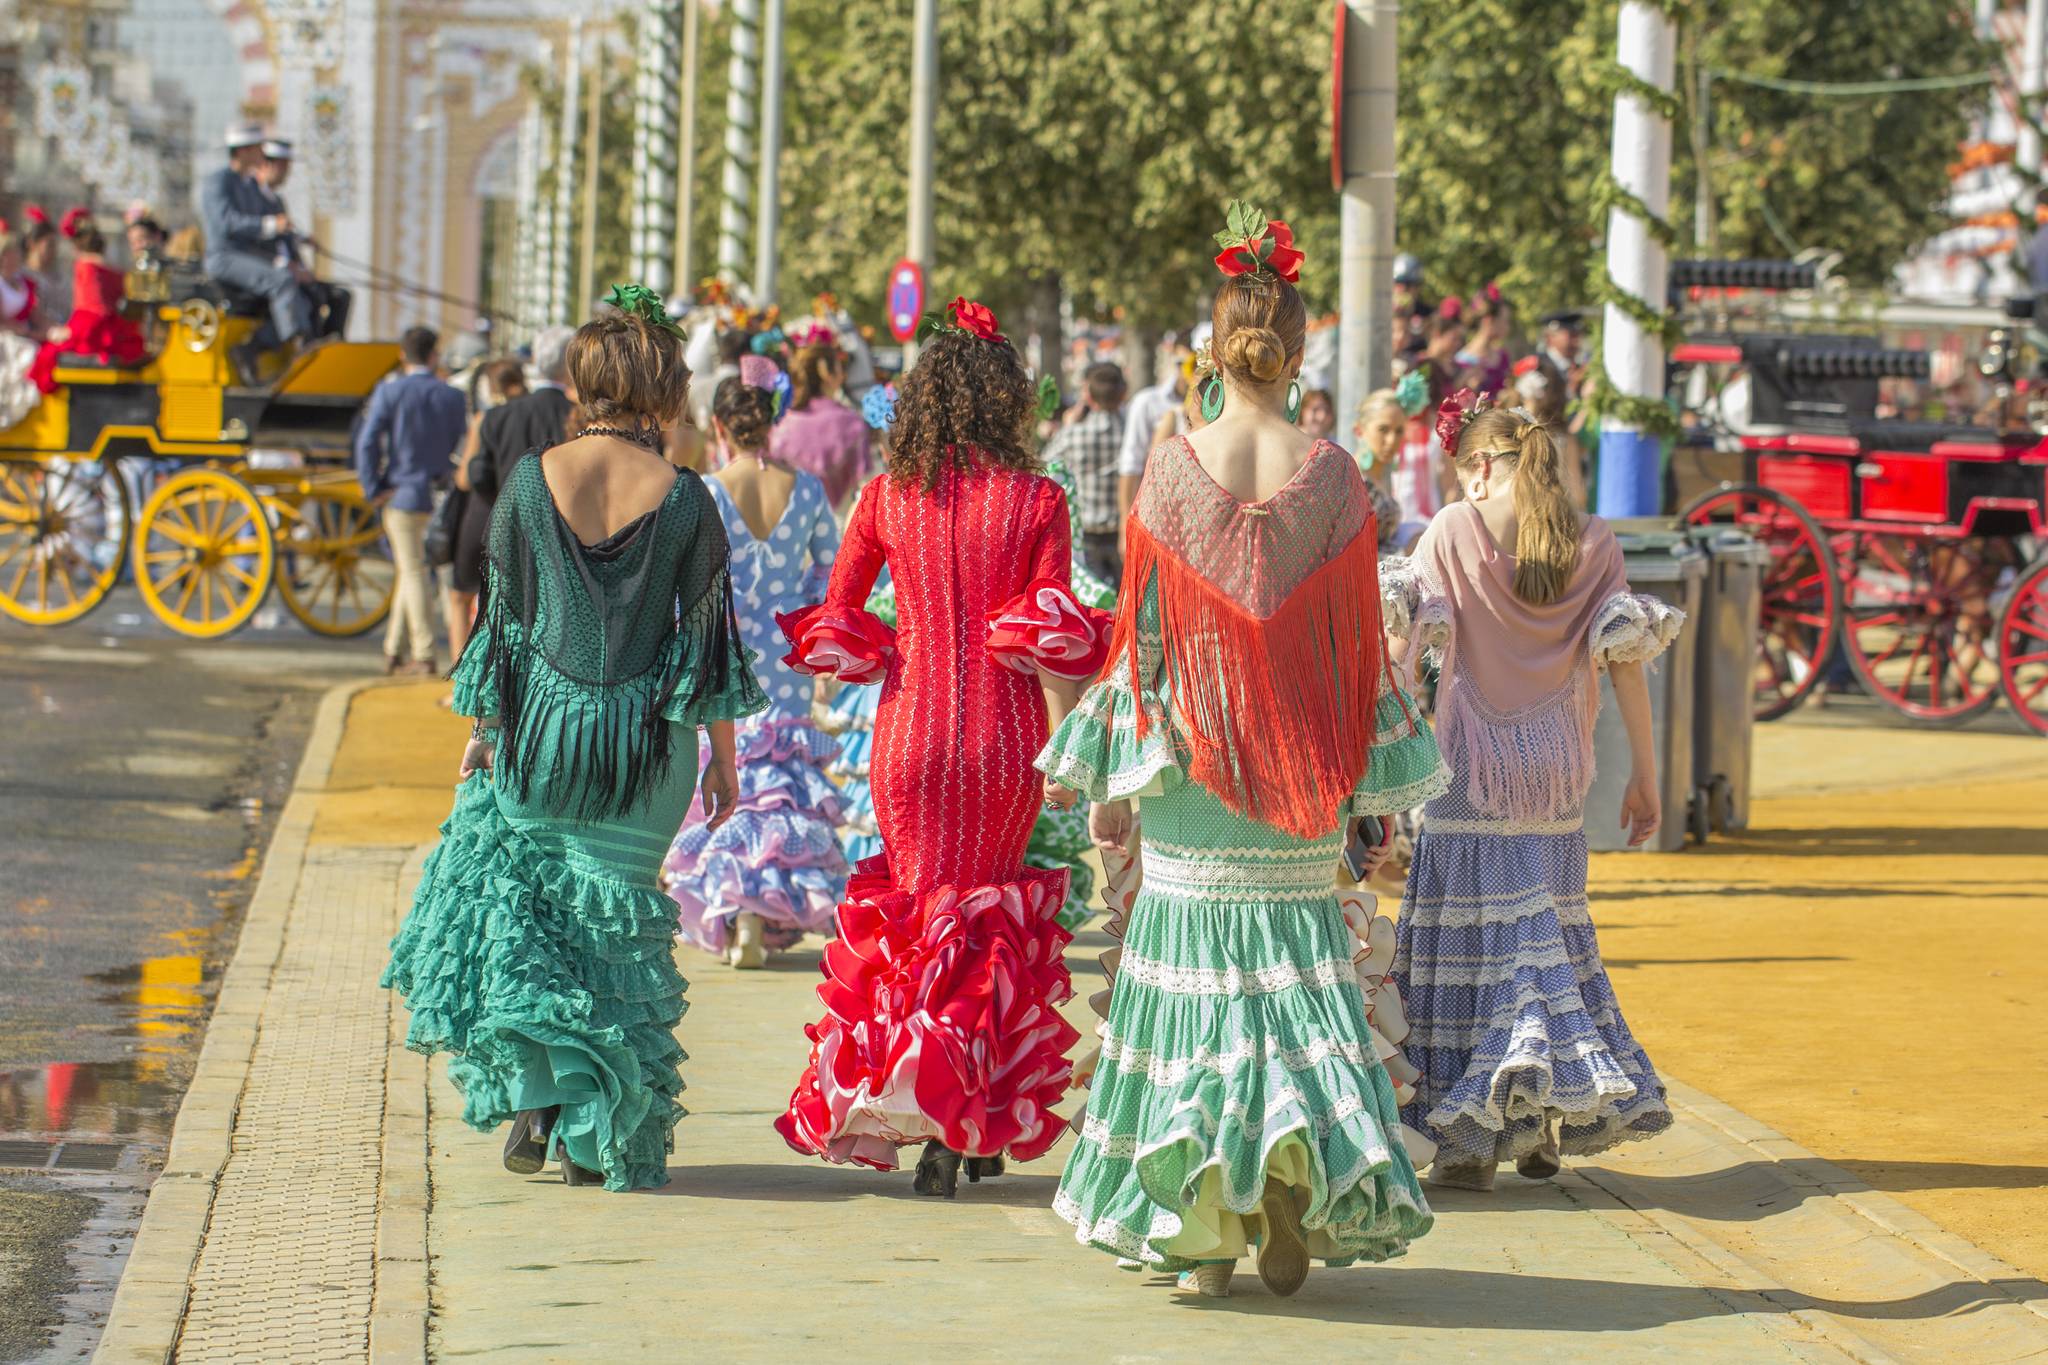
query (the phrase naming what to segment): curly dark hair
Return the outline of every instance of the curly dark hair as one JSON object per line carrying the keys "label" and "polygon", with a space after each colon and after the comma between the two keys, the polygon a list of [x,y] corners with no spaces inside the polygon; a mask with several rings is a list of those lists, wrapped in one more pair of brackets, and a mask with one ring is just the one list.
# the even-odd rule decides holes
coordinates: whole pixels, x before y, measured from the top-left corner
{"label": "curly dark hair", "polygon": [[918,482],[928,491],[936,487],[945,468],[968,468],[970,447],[989,465],[1038,473],[1043,467],[1032,437],[1036,406],[1036,393],[1018,355],[1010,345],[985,341],[964,333],[940,331],[925,344],[914,367],[900,380],[887,469],[891,477]]}

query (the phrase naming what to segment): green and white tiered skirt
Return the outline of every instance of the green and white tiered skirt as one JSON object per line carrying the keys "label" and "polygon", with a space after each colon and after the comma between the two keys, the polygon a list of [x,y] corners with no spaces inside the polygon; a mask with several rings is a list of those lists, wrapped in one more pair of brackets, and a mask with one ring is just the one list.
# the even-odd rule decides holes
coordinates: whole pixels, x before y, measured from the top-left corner
{"label": "green and white tiered skirt", "polygon": [[[1333,888],[1342,840],[1336,815],[1326,837],[1308,842],[1229,811],[1211,791],[1182,778],[1169,729],[1137,741],[1128,689],[1108,683],[1096,690],[1049,745],[1039,764],[1099,800],[1138,794],[1143,882],[1126,933],[1081,1134],[1063,1174],[1054,1206],[1084,1244],[1168,1270],[1245,1255],[1269,1176],[1291,1189],[1313,1254],[1333,1266],[1397,1256],[1433,1222],[1403,1142],[1394,1088],[1377,1054],[1352,956],[1357,946]],[[1376,750],[1372,784],[1400,803],[1442,788],[1434,742],[1422,730],[1390,739]],[[1149,694],[1143,702],[1162,721],[1169,709]]]}

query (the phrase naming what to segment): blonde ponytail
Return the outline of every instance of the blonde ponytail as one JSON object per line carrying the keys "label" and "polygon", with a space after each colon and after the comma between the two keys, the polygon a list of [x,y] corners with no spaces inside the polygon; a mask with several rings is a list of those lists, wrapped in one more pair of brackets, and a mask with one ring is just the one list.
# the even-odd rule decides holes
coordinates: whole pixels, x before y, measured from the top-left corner
{"label": "blonde ponytail", "polygon": [[1560,452],[1548,429],[1524,409],[1493,407],[1480,410],[1463,425],[1454,459],[1461,472],[1467,472],[1486,457],[1511,459],[1514,472],[1513,495],[1517,526],[1513,591],[1520,599],[1535,606],[1554,602],[1566,592],[1579,565],[1581,522],[1562,480]]}
{"label": "blonde ponytail", "polygon": [[1567,590],[1578,566],[1581,534],[1579,520],[1562,481],[1558,446],[1542,423],[1518,418],[1515,437],[1520,450],[1512,493],[1517,521],[1515,595],[1535,606],[1556,601]]}

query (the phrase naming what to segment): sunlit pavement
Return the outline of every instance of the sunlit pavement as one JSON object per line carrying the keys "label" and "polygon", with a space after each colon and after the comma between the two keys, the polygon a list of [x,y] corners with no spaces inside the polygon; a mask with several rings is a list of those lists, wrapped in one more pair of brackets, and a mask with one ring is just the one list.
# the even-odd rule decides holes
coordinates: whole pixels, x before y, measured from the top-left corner
{"label": "sunlit pavement", "polygon": [[[404,1017],[366,985],[434,825],[446,812],[464,723],[436,709],[430,685],[375,689],[330,703],[282,821],[163,1182],[115,1311],[107,1359],[158,1359],[184,1314],[179,1359],[224,1359],[257,1341],[266,1360],[355,1358],[666,1359],[687,1345],[722,1359],[829,1350],[836,1358],[1157,1358],[1270,1347],[1277,1316],[1292,1348],[1420,1359],[1499,1350],[1537,1359],[1679,1354],[1689,1359],[2009,1359],[2048,1348],[2034,1215],[1976,1217],[1985,1187],[2019,1201],[2043,1161],[2020,1075],[2040,1074],[2042,1041],[2009,1023],[2028,1008],[2026,901],[2041,872],[2048,747],[2005,734],[1931,735],[1868,723],[1783,725],[1759,731],[1760,794],[1752,833],[1700,851],[1596,858],[1596,908],[1625,1007],[1674,1084],[1680,1124],[1663,1139],[1576,1164],[1550,1185],[1504,1176],[1493,1196],[1440,1194],[1438,1229],[1393,1265],[1317,1272],[1298,1298],[1274,1301],[1247,1276],[1230,1301],[1192,1302],[1075,1244],[1047,1207],[1063,1150],[944,1204],[912,1197],[906,1177],[827,1167],[792,1156],[768,1128],[800,1065],[817,951],[808,944],[763,973],[737,973],[686,951],[692,1006],[683,1028],[689,1103],[667,1192],[622,1198],[503,1173],[495,1139],[464,1129],[442,1071],[396,1049],[368,1058],[332,1039],[397,1038]],[[332,1074],[291,1085],[294,1065],[325,1048]],[[1082,934],[1071,957],[1085,971],[1100,935]],[[1932,932],[1965,921],[1990,933]]]}

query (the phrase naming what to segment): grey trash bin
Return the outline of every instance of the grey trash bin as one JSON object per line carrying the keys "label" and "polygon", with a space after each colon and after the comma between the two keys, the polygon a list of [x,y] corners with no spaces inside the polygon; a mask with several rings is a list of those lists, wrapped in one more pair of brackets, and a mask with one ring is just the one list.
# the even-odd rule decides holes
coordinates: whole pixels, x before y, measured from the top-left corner
{"label": "grey trash bin", "polygon": [[[1649,668],[1647,675],[1652,711],[1653,739],[1661,796],[1661,825],[1642,849],[1675,852],[1687,841],[1687,817],[1693,791],[1694,711],[1694,665],[1702,589],[1709,557],[1691,544],[1687,530],[1674,519],[1652,518],[1610,522],[1622,547],[1631,590],[1667,601],[1686,613],[1687,623],[1671,646]],[[1627,849],[1627,838],[1619,823],[1620,808],[1632,767],[1626,731],[1613,697],[1611,682],[1603,672],[1601,709],[1594,736],[1595,777],[1585,805],[1585,830],[1589,850],[1608,851]]]}
{"label": "grey trash bin", "polygon": [[1692,836],[1703,841],[1710,830],[1724,832],[1745,829],[1748,824],[1751,778],[1757,631],[1759,627],[1761,586],[1771,561],[1769,549],[1744,532],[1726,527],[1694,527],[1693,542],[1708,555],[1695,648],[1694,793],[1690,821]]}

